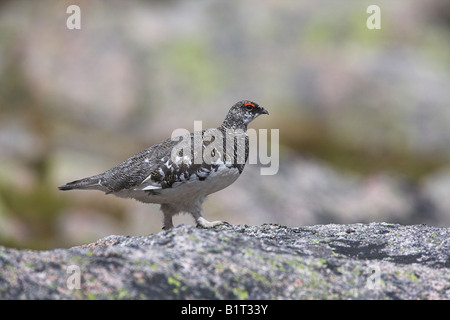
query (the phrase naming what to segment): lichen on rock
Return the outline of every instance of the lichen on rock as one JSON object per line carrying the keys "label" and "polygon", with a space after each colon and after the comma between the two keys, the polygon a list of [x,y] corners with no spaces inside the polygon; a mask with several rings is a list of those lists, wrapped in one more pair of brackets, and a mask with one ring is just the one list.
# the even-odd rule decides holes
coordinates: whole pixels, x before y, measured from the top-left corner
{"label": "lichen on rock", "polygon": [[385,223],[343,225],[331,224],[292,228],[271,224],[259,226],[223,226],[210,230],[181,225],[170,230],[144,236],[109,236],[90,244],[71,248],[45,251],[20,250],[0,247],[0,298],[5,299],[450,299],[450,229],[421,225],[406,226]]}

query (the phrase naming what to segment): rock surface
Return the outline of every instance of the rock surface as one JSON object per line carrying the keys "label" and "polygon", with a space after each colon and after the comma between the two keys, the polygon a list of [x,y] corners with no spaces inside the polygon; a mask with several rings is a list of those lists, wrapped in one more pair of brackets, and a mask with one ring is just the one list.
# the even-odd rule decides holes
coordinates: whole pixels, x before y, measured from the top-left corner
{"label": "rock surface", "polygon": [[0,247],[0,298],[5,299],[366,299],[450,299],[450,229],[419,225],[407,226],[383,223],[342,225],[333,224],[291,228],[270,224],[259,226],[224,226],[211,230],[181,225],[170,230],[144,236],[109,236],[87,245],[65,249],[42,251],[20,250]]}

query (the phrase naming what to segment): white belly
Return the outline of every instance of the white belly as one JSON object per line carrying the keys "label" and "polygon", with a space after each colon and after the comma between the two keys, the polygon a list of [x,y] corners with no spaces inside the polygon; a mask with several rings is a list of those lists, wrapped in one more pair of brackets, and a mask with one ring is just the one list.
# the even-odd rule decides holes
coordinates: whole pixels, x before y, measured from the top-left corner
{"label": "white belly", "polygon": [[143,191],[130,189],[122,190],[113,194],[120,197],[127,198],[133,198],[139,201],[147,203],[156,203],[160,204],[164,203],[191,202],[223,189],[230,185],[235,181],[236,181],[240,174],[237,168],[225,169],[219,168],[219,170],[212,172],[205,180],[201,181],[194,175],[187,181],[174,183],[171,188],[160,189]]}

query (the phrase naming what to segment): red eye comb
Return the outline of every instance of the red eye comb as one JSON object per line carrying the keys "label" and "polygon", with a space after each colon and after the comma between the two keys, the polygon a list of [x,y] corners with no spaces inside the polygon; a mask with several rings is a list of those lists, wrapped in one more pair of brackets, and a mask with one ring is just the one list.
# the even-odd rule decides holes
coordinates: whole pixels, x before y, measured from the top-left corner
{"label": "red eye comb", "polygon": [[244,106],[248,106],[249,105],[253,107],[254,107],[256,106],[252,103],[248,102],[244,104]]}

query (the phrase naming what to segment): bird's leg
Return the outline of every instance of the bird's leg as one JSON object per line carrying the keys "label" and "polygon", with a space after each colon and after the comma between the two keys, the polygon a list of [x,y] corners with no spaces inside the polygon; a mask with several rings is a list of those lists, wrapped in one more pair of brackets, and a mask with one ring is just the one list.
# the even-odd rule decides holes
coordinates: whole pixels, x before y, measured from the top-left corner
{"label": "bird's leg", "polygon": [[163,227],[162,228],[163,230],[167,230],[171,228],[173,228],[172,216],[170,215],[164,215]]}
{"label": "bird's leg", "polygon": [[197,224],[197,227],[208,228],[206,229],[217,227],[215,226],[224,225],[229,225],[229,223],[224,221],[213,221],[211,222],[202,217],[202,204],[205,199],[205,197],[203,197],[198,200],[195,204],[190,207],[188,211],[194,218]]}
{"label": "bird's leg", "polygon": [[163,230],[167,230],[173,227],[172,217],[176,213],[172,207],[170,205],[166,204],[162,204],[161,207],[161,211],[162,211],[164,216],[163,219],[163,226],[162,228]]}
{"label": "bird's leg", "polygon": [[195,215],[194,217],[197,223],[197,227],[207,228],[213,228],[220,225],[230,225],[228,222],[224,221],[219,221],[221,220],[211,222],[205,219],[201,216],[196,217]]}

